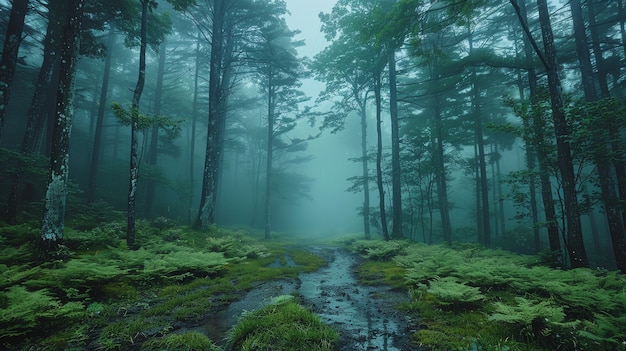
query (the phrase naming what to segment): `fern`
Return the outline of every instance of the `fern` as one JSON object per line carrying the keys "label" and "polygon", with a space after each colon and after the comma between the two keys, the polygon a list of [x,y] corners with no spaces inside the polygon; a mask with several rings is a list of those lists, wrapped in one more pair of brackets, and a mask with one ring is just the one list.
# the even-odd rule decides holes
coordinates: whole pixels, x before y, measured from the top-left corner
{"label": "fern", "polygon": [[462,283],[459,283],[457,279],[453,277],[447,277],[430,281],[427,292],[437,297],[439,304],[444,305],[463,305],[472,304],[482,300],[485,298],[481,293],[479,288],[469,286]]}

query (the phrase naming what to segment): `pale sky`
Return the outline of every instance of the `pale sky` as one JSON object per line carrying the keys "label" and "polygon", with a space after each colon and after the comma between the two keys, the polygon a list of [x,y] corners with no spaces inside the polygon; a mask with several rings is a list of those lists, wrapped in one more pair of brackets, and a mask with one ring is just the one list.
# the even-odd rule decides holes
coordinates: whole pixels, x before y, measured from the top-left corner
{"label": "pale sky", "polygon": [[301,32],[297,39],[304,39],[306,46],[299,49],[301,55],[312,57],[326,46],[326,42],[320,30],[321,25],[318,14],[321,12],[329,13],[337,0],[287,0],[286,3],[291,15],[286,18],[288,24],[291,29],[299,29]]}

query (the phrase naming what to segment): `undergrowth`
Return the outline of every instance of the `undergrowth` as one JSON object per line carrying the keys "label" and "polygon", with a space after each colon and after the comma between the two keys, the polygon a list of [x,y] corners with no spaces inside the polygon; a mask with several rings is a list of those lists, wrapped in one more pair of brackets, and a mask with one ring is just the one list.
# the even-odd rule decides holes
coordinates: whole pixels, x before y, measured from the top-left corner
{"label": "undergrowth", "polygon": [[[247,232],[216,227],[204,232],[174,225],[163,219],[151,221],[138,221],[136,239],[142,246],[136,250],[128,250],[124,238],[124,227],[121,222],[111,221],[95,226],[81,225],[82,230],[67,227],[62,249],[64,254],[52,259],[43,260],[36,243],[40,234],[35,224],[0,225],[0,349],[25,350],[33,349],[58,350],[78,350],[88,348],[103,350],[137,349],[156,350],[215,350],[220,349],[203,335],[185,329],[201,326],[203,321],[257,282],[297,276],[298,272],[315,270],[326,263],[322,259],[303,250],[288,248],[280,242],[263,241]],[[288,250],[297,267],[267,268],[270,263],[285,256]]]}
{"label": "undergrowth", "polygon": [[[399,268],[402,272],[402,285],[409,293],[412,300],[408,310],[419,323],[413,336],[416,343],[434,350],[598,350],[612,351],[626,350],[626,287],[626,277],[616,272],[587,269],[561,270],[539,265],[539,256],[520,255],[501,250],[485,249],[473,244],[429,245],[407,242],[372,240],[353,240],[348,243],[351,249],[369,259],[360,271],[363,280],[380,265],[381,281],[397,280]],[[389,266],[390,261],[394,263],[395,269]]]}
{"label": "undergrowth", "polygon": [[239,351],[266,350],[298,351],[302,350],[313,351],[330,351],[335,350],[340,336],[335,330],[321,322],[319,317],[295,302],[293,296],[281,296],[276,298],[274,302],[258,310],[243,315],[234,328],[230,331],[228,339],[228,349]]}

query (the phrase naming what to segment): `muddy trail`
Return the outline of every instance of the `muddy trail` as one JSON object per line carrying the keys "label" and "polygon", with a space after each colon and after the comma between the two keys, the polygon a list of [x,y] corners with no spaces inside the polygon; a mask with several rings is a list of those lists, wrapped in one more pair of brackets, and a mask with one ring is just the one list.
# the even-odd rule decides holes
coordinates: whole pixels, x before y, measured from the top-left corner
{"label": "muddy trail", "polygon": [[[404,314],[397,310],[398,304],[408,301],[407,293],[392,290],[389,286],[373,286],[360,284],[354,271],[361,258],[344,249],[321,247],[312,247],[311,251],[327,260],[328,265],[315,272],[300,273],[298,279],[267,282],[256,287],[206,321],[206,331],[213,341],[223,340],[227,332],[237,321],[242,312],[255,310],[271,302],[274,297],[287,294],[296,294],[300,296],[303,304],[312,311],[320,316],[321,320],[337,329],[341,336],[340,351],[382,350],[388,351],[421,350],[409,342],[411,324]],[[282,261],[284,265],[296,265],[288,255]],[[280,266],[281,262],[277,260],[273,265]]]}

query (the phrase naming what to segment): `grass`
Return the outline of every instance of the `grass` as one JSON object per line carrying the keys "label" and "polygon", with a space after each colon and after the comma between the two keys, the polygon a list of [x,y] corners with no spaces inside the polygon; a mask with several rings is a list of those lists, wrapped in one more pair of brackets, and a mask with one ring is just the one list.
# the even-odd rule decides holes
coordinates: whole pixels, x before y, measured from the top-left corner
{"label": "grass", "polygon": [[340,336],[335,330],[321,322],[318,316],[312,313],[297,303],[292,296],[283,296],[277,298],[273,303],[253,312],[244,315],[229,334],[228,348],[233,350],[240,351],[265,350],[298,351],[302,350],[313,351],[330,351],[335,350]]}

